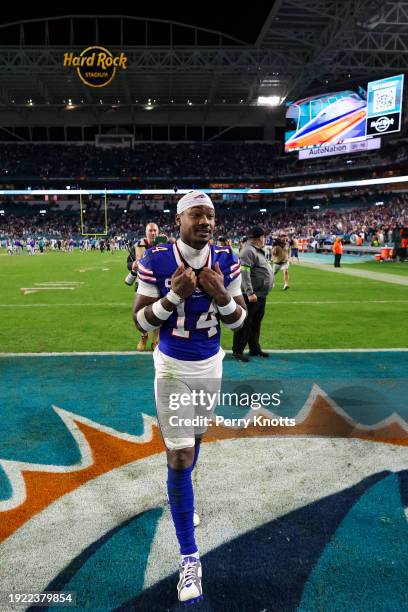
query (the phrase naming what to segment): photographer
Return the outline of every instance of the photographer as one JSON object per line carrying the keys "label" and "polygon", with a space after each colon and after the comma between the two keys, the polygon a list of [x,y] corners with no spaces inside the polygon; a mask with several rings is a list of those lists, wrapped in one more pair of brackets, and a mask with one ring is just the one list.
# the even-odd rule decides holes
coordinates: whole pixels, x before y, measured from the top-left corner
{"label": "photographer", "polygon": [[[154,246],[156,238],[158,237],[159,227],[154,223],[148,223],[146,226],[146,236],[135,243],[133,247],[128,248],[129,254],[127,260],[127,265],[129,273],[125,279],[125,283],[131,286],[135,283],[137,276],[138,263],[145,254],[146,250]],[[137,345],[137,351],[141,352],[145,351],[148,339],[148,333],[141,335],[140,339]],[[159,331],[155,330],[152,335],[151,351],[157,347]],[[137,283],[135,288],[137,289]]]}

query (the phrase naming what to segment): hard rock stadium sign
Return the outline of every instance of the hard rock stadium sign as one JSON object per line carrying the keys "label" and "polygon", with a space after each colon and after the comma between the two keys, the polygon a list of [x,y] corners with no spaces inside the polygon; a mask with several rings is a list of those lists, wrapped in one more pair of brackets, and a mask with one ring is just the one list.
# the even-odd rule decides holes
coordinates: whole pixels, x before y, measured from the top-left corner
{"label": "hard rock stadium sign", "polygon": [[123,52],[115,56],[106,48],[98,46],[92,46],[85,49],[78,55],[71,52],[64,53],[64,59],[63,63],[64,67],[72,67],[76,68],[79,78],[88,86],[98,88],[106,86],[112,81],[116,74],[118,68],[126,70],[128,58]]}

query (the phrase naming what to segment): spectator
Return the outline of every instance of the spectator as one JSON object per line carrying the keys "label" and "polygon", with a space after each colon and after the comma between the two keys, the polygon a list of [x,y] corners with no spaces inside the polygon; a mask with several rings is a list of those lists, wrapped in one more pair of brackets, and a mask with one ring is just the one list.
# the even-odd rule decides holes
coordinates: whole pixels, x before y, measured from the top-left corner
{"label": "spectator", "polygon": [[276,275],[281,269],[284,277],[284,285],[283,290],[289,289],[289,249],[287,236],[283,235],[276,239],[273,246],[272,250],[273,272],[273,286],[275,285],[275,281]]}

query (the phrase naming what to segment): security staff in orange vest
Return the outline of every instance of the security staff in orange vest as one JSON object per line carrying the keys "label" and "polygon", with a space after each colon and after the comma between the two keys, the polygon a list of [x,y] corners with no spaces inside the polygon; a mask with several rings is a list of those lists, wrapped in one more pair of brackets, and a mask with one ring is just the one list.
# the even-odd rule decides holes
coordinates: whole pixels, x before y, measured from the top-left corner
{"label": "security staff in orange vest", "polygon": [[340,237],[337,237],[333,245],[334,261],[334,267],[339,268],[341,267],[340,262],[343,251],[342,241]]}

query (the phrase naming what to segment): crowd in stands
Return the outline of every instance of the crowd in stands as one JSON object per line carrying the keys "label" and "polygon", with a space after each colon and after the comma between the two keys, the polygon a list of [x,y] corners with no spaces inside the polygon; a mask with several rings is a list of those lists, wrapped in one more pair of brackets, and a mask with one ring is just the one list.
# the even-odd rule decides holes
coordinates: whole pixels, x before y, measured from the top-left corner
{"label": "crowd in stands", "polygon": [[[356,236],[361,236],[366,244],[382,245],[393,242],[393,231],[397,228],[408,227],[408,194],[401,193],[389,196],[381,203],[343,208],[328,203],[316,210],[311,207],[305,208],[289,208],[277,207],[260,211],[259,204],[249,203],[243,206],[239,203],[232,204],[228,210],[218,213],[216,236],[224,236],[233,241],[240,241],[254,223],[261,224],[271,236],[279,234],[296,235],[297,237],[332,242],[337,235],[344,236],[344,242],[355,241]],[[62,214],[57,209],[44,214],[25,215],[9,214],[0,216],[0,242],[8,239],[26,241],[33,239],[45,238],[63,241],[73,239],[77,245],[82,238],[78,211]],[[161,232],[169,236],[177,236],[174,221],[174,212],[149,212],[141,207],[125,214],[123,210],[114,210],[109,213],[108,228],[108,239],[120,237],[125,241],[133,241],[143,236],[146,223],[152,221],[157,223]],[[88,215],[84,230],[91,232],[103,232],[102,215],[96,211]]]}
{"label": "crowd in stands", "polygon": [[396,142],[385,140],[384,148],[375,152],[353,154],[350,160],[348,155],[299,161],[296,154],[286,155],[279,151],[279,145],[266,142],[249,143],[235,142],[189,143],[139,143],[132,148],[103,148],[88,144],[81,145],[63,144],[11,144],[5,143],[0,146],[0,175],[4,178],[29,178],[35,180],[58,178],[75,179],[96,179],[111,178],[127,180],[131,178],[149,179],[160,178],[174,181],[181,178],[198,177],[208,180],[233,177],[263,178],[267,180],[275,180],[288,176],[299,177],[304,181],[306,175],[322,175],[345,172],[350,176],[350,172],[359,169],[364,170],[366,179],[376,169],[408,162],[408,149],[406,140],[401,139]]}

